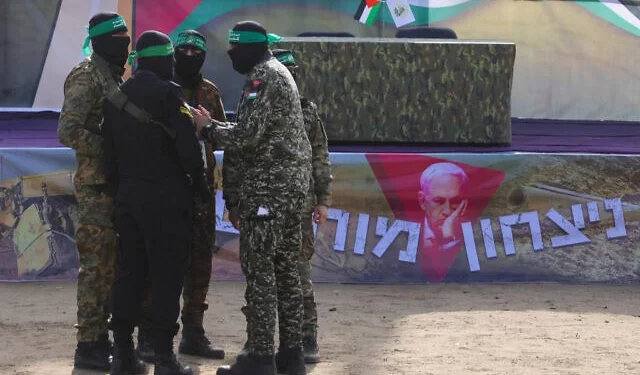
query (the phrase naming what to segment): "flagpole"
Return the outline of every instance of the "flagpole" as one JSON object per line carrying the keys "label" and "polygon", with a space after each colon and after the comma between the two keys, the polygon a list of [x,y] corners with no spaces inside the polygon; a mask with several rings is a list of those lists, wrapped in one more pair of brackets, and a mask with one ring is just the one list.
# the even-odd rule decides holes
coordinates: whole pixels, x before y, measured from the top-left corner
{"label": "flagpole", "polygon": [[383,38],[383,29],[384,23],[383,19],[386,13],[384,10],[384,9],[388,9],[388,7],[386,7],[386,0],[381,0],[381,4],[382,12],[381,17],[379,17],[378,24],[378,36],[379,38]]}

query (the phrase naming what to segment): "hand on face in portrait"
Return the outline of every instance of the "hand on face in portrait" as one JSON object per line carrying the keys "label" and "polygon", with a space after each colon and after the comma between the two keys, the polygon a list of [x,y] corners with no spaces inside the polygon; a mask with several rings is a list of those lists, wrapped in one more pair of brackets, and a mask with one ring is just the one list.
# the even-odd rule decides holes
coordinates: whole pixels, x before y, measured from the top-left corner
{"label": "hand on face in portrait", "polygon": [[442,228],[442,234],[444,239],[454,237],[454,236],[458,227],[460,227],[460,220],[464,215],[467,205],[467,200],[463,200],[455,211],[443,221]]}
{"label": "hand on face in portrait", "polygon": [[459,234],[468,203],[463,194],[466,176],[462,170],[459,170],[457,166],[447,163],[441,163],[431,166],[426,170],[421,180],[421,189],[418,194],[418,199],[420,207],[425,213],[425,225],[429,227],[424,230],[430,231],[437,237],[442,239],[449,240]]}

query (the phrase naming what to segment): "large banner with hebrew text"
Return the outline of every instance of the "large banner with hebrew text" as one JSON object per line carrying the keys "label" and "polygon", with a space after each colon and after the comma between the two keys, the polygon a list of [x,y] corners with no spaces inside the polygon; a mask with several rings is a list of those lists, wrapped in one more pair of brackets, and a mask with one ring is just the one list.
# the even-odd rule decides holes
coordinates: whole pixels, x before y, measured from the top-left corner
{"label": "large banner with hebrew text", "polygon": [[[619,283],[640,282],[640,156],[499,153],[491,154],[390,154],[336,153],[331,155],[333,177],[333,202],[327,223],[315,227],[316,252],[312,260],[314,280],[318,282],[386,283],[490,282],[547,281]],[[78,260],[75,246],[76,206],[73,194],[74,155],[70,149],[0,149],[0,280],[13,281],[74,279],[77,274]],[[239,259],[239,234],[227,220],[222,194],[223,182],[221,178],[222,153],[218,153],[217,234],[212,277],[217,280],[243,280]]]}

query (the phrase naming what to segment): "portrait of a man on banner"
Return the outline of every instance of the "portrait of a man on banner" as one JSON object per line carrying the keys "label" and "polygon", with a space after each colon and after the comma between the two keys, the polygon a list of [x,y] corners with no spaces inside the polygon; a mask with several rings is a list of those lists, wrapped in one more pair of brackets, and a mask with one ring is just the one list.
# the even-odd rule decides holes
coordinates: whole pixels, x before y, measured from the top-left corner
{"label": "portrait of a man on banner", "polygon": [[376,155],[368,154],[367,157],[396,220],[404,220],[420,224],[420,236],[416,259],[416,264],[429,282],[440,282],[445,278],[456,259],[463,255],[464,241],[462,234],[462,223],[469,222],[473,225],[477,223],[504,179],[504,172],[424,155],[398,155],[390,154]]}
{"label": "portrait of a man on banner", "polygon": [[424,216],[421,240],[423,247],[436,248],[441,251],[447,251],[461,244],[461,222],[465,221],[465,213],[468,202],[465,198],[465,191],[469,180],[464,170],[452,163],[435,163],[426,168],[420,176],[420,189],[418,193],[418,202],[420,209],[424,211]]}

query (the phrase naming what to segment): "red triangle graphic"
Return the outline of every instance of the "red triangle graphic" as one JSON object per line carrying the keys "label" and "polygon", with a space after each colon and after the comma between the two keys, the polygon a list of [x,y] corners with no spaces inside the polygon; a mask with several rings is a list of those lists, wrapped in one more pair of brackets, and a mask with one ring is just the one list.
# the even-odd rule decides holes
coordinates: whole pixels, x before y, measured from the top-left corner
{"label": "red triangle graphic", "polygon": [[[396,218],[421,224],[421,231],[417,262],[424,274],[430,282],[439,282],[445,277],[460,251],[464,246],[461,230],[461,223],[470,222],[475,225],[504,179],[504,172],[422,155],[408,154],[366,154],[367,159],[382,189],[386,199]],[[424,190],[420,180],[424,180]]]}
{"label": "red triangle graphic", "polygon": [[379,4],[381,2],[378,0],[365,0],[366,6],[368,7],[372,7]]}

